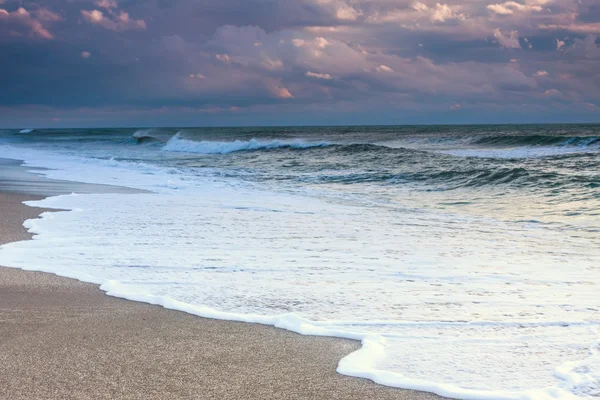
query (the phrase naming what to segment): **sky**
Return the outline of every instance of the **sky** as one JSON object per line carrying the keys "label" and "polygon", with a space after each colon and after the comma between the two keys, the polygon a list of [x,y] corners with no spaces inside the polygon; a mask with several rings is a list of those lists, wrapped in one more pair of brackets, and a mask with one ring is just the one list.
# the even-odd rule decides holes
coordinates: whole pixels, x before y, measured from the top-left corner
{"label": "sky", "polygon": [[0,127],[183,126],[398,124],[581,122],[600,122],[600,0],[161,0],[0,0]]}

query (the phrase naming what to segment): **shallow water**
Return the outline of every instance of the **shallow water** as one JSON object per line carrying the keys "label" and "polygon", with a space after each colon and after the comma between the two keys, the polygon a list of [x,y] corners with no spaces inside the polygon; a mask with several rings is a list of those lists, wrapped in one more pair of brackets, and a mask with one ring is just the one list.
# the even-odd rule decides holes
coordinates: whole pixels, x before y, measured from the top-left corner
{"label": "shallow water", "polygon": [[29,165],[53,168],[48,177],[147,189],[153,194],[102,194],[53,197],[34,204],[75,211],[46,214],[42,220],[30,221],[28,227],[38,234],[35,241],[7,245],[0,252],[0,264],[55,272],[100,284],[114,295],[161,304],[201,315],[272,324],[303,333],[331,335],[363,339],[363,349],[341,361],[339,371],[393,386],[421,389],[459,398],[565,398],[592,397],[600,394],[600,161],[600,126],[525,126],[158,129],[11,131],[0,132],[0,157],[24,158]]}

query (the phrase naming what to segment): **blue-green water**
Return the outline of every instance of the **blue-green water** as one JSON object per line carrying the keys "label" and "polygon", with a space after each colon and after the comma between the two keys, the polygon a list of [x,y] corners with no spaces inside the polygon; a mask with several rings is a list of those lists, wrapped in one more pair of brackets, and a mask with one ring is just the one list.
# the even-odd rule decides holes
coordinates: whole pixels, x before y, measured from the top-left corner
{"label": "blue-green water", "polygon": [[62,154],[154,164],[183,170],[187,173],[259,183],[277,189],[309,189],[324,195],[347,196],[370,203],[413,203],[446,209],[456,207],[472,212],[503,213],[512,218],[559,224],[566,228],[595,232],[600,228],[600,125],[496,125],[490,126],[429,126],[242,128],[78,129],[52,130],[37,130],[27,133],[4,131],[0,134],[0,143],[56,151]]}

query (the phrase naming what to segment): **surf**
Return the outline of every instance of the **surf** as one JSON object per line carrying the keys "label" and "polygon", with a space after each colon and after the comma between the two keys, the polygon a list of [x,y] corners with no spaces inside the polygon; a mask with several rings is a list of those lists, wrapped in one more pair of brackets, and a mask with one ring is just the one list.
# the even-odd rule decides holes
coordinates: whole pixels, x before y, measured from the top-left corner
{"label": "surf", "polygon": [[264,150],[281,148],[298,149],[305,149],[313,147],[324,147],[330,144],[327,142],[306,142],[300,139],[290,140],[261,140],[253,138],[249,140],[219,141],[208,141],[204,140],[198,141],[184,138],[182,134],[178,133],[167,142],[163,149],[164,151],[193,153],[206,154],[227,154],[235,152],[245,151]]}

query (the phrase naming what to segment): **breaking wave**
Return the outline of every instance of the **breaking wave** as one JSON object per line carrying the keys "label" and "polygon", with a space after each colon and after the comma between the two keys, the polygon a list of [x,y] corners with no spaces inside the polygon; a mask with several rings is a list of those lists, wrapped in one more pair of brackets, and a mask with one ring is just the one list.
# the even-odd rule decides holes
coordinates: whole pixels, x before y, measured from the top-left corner
{"label": "breaking wave", "polygon": [[34,131],[34,129],[22,129],[19,133],[23,134],[30,133]]}
{"label": "breaking wave", "polygon": [[181,152],[208,154],[226,154],[241,151],[245,151],[280,148],[303,149],[313,147],[320,147],[329,146],[330,144],[326,142],[305,142],[301,140],[262,140],[252,139],[245,141],[240,140],[230,141],[196,141],[184,138],[178,133],[170,139],[163,148],[164,151]]}
{"label": "breaking wave", "polygon": [[[600,148],[600,137],[594,136],[573,136],[569,137],[561,136],[541,135],[521,136],[515,135],[483,136],[467,139],[463,137],[454,137],[436,138],[434,143],[428,138],[401,138],[389,143],[362,141],[338,143],[305,139],[267,138],[259,139],[255,138],[226,141],[200,140],[186,137],[180,132],[166,140],[162,139],[166,144],[162,149],[166,151],[206,154],[227,154],[235,152],[279,149],[303,149],[321,147],[330,147],[338,152],[347,153],[432,152],[441,152],[458,156],[479,156],[495,158],[524,158],[540,156],[549,156],[565,153],[593,151]],[[151,140],[159,140],[154,133],[149,130],[136,131],[133,137],[140,142]],[[500,151],[511,150],[505,154]],[[487,151],[481,155],[478,151]]]}
{"label": "breaking wave", "polygon": [[153,131],[150,129],[147,129],[143,130],[139,130],[135,132],[132,136],[133,138],[138,139],[139,139],[147,137],[152,137],[151,135]]}
{"label": "breaking wave", "polygon": [[165,140],[158,137],[160,132],[158,132],[154,129],[146,129],[142,130],[137,130],[131,137],[136,140],[138,144],[153,142],[164,142]]}

